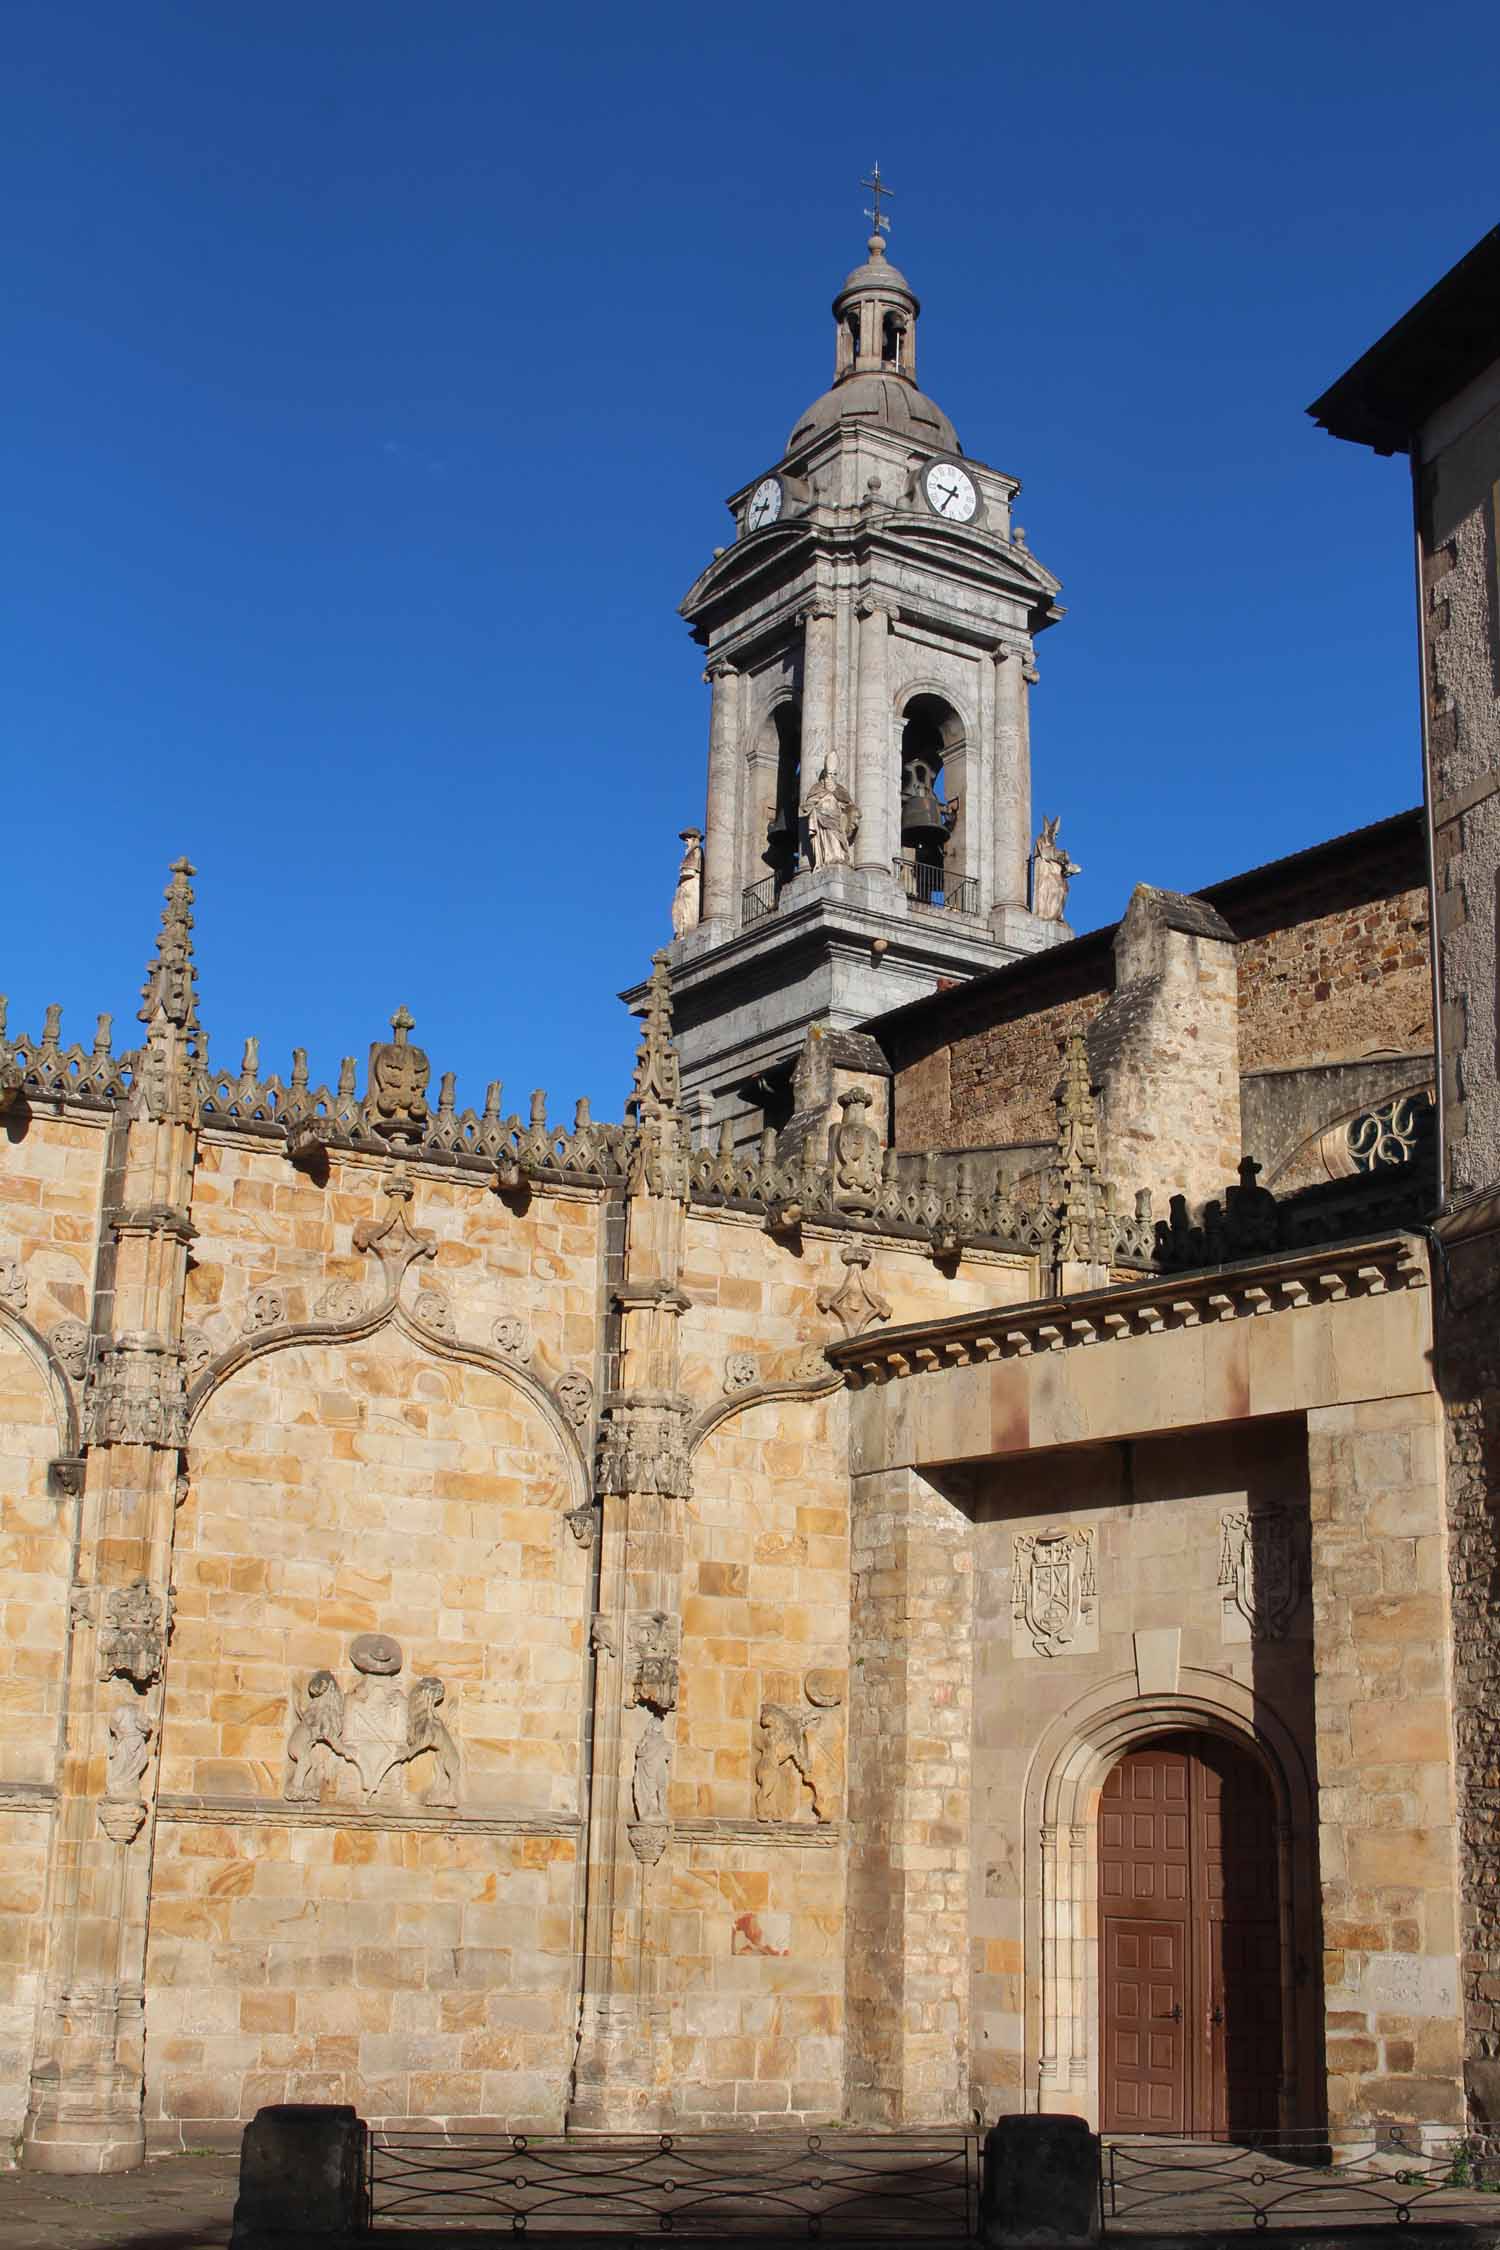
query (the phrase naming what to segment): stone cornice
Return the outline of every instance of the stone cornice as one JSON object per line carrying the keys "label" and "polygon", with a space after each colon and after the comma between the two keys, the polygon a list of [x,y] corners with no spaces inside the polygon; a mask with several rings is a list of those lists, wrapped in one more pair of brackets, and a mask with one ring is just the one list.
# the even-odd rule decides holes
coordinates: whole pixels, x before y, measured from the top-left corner
{"label": "stone cornice", "polygon": [[395,1832],[424,1831],[457,1834],[577,1837],[583,1824],[577,1816],[549,1815],[500,1809],[428,1810],[418,1806],[373,1809],[345,1803],[303,1803],[284,1799],[243,1796],[216,1797],[162,1793],[157,1800],[157,1820],[182,1825],[262,1826],[359,1829]]}
{"label": "stone cornice", "polygon": [[1419,1237],[1397,1234],[1327,1249],[1246,1261],[1193,1273],[1145,1277],[1125,1284],[871,1333],[826,1347],[827,1358],[855,1389],[947,1367],[1083,1347],[1127,1337],[1269,1314],[1304,1305],[1427,1285],[1426,1264]]}
{"label": "stone cornice", "polygon": [[55,1808],[58,1801],[58,1792],[55,1784],[15,1781],[0,1781],[0,1811],[26,1811],[50,1814]]}
{"label": "stone cornice", "polygon": [[825,1849],[841,1847],[847,1838],[845,1822],[824,1823],[705,1817],[675,1820],[671,1826],[675,1841],[740,1848],[749,1845]]}

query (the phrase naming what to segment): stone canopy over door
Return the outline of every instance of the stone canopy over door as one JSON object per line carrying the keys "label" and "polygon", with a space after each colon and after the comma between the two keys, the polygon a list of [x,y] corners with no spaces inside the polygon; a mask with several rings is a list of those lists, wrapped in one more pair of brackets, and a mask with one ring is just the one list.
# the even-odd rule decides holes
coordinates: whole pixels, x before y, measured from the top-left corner
{"label": "stone canopy over door", "polygon": [[1269,1784],[1251,1759],[1220,1739],[1184,1734],[1129,1752],[1108,1775],[1099,1802],[1098,1856],[1101,1969],[1101,2123],[1105,2130],[1242,2135],[1277,2126],[1282,2057],[1282,1982],[1275,1809]]}

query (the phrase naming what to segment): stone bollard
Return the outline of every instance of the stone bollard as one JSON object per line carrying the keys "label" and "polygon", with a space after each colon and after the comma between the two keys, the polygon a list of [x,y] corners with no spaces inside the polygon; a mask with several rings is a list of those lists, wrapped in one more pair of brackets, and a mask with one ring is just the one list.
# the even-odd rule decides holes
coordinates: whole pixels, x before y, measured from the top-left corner
{"label": "stone bollard", "polygon": [[985,2134],[980,2206],[981,2240],[993,2250],[1006,2246],[1037,2245],[1039,2250],[1064,2250],[1101,2241],[1100,2142],[1084,2119],[1069,2115],[1029,2115],[1004,2118]]}
{"label": "stone bollard", "polygon": [[330,2250],[356,2241],[366,2229],[367,2129],[351,2105],[289,2104],[261,2108],[244,2132],[230,2250]]}

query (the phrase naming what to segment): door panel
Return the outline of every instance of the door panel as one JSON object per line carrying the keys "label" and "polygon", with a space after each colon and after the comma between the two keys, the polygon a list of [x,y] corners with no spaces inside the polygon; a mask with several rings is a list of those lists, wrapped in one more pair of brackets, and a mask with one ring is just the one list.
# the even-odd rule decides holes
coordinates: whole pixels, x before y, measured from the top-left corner
{"label": "door panel", "polygon": [[1282,2073],[1282,1973],[1274,1801],[1265,1778],[1251,1760],[1211,1737],[1180,1737],[1128,1754],[1109,1775],[1100,1798],[1098,1841],[1101,1966],[1101,2121],[1106,2130],[1248,2133],[1276,2125]]}

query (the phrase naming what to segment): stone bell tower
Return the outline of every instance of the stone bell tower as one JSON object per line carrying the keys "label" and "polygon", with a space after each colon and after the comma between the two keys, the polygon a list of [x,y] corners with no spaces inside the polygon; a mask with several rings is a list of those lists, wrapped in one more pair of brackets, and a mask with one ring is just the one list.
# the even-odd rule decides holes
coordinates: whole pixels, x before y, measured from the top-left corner
{"label": "stone bell tower", "polygon": [[1058,617],[1058,583],[1031,554],[1011,512],[1019,481],[965,454],[949,417],[917,386],[918,297],[886,256],[879,173],[867,256],[834,297],[834,382],[796,421],[782,456],[729,498],[736,533],[692,585],[681,610],[706,655],[711,707],[706,820],[701,840],[688,830],[669,959],[684,1093],[704,1116],[747,1137],[770,1109],[810,1026],[843,1031],[934,990],[1070,936],[1054,885],[1036,914],[1029,895],[1030,779],[1028,704],[1035,636]]}

